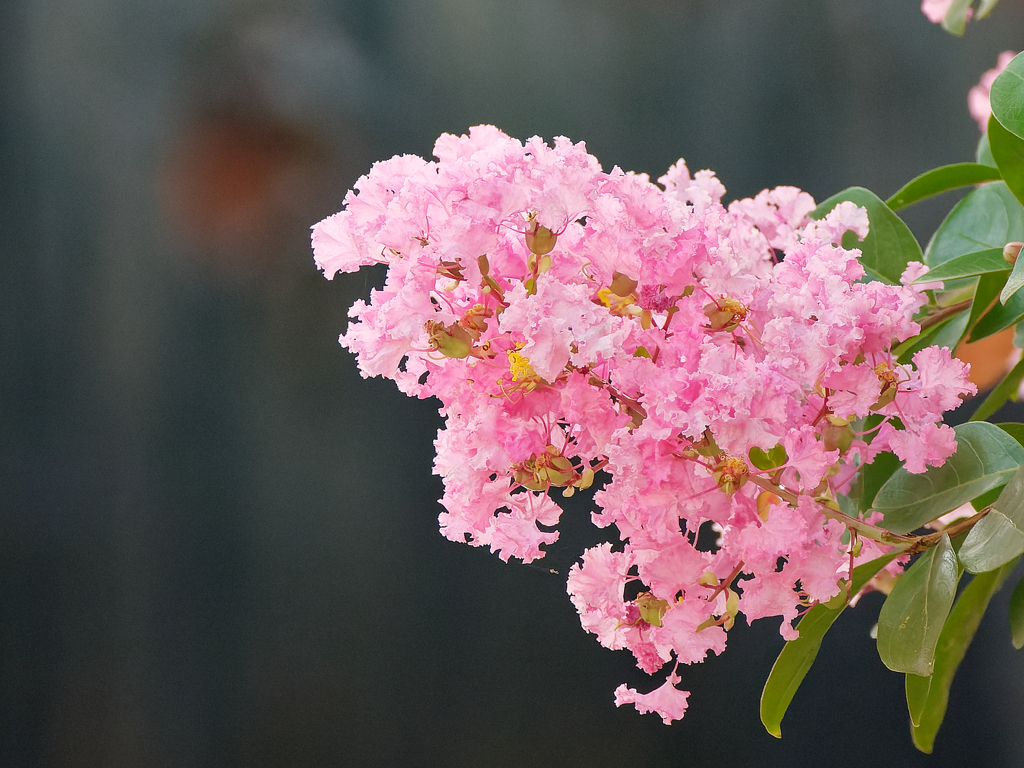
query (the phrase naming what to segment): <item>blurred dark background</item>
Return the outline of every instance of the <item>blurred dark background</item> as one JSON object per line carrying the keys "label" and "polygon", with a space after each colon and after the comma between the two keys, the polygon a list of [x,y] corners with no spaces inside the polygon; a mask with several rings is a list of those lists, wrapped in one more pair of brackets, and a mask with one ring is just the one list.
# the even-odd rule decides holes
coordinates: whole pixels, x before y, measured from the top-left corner
{"label": "blurred dark background", "polygon": [[[725,656],[682,671],[692,710],[673,727],[611,703],[615,686],[655,687],[625,653],[608,652],[582,631],[564,589],[565,573],[583,548],[599,540],[583,501],[565,516],[565,533],[541,569],[502,563],[485,552],[445,541],[437,531],[439,484],[430,471],[437,405],[406,399],[388,382],[360,379],[350,356],[336,345],[350,304],[380,278],[371,272],[325,281],[312,266],[309,226],[340,208],[344,192],[372,161],[402,152],[429,155],[435,136],[489,121],[516,137],[565,135],[585,142],[604,164],[660,175],[675,159],[716,170],[734,199],[780,183],[801,186],[820,200],[853,183],[887,195],[930,166],[972,159],[978,132],[966,109],[966,92],[1002,50],[1022,47],[1024,8],[1008,0],[958,41],[926,21],[913,0],[167,0],[7,0],[0,7],[0,766],[720,766],[1024,765],[1024,664],[1010,644],[1003,593],[987,618],[956,682],[935,757],[917,755],[910,743],[901,677],[883,670],[868,634],[880,603],[870,595],[834,629],[775,741],[758,723],[758,694],[781,643],[775,624],[736,627]],[[924,242],[951,200],[911,208],[907,217]]]}

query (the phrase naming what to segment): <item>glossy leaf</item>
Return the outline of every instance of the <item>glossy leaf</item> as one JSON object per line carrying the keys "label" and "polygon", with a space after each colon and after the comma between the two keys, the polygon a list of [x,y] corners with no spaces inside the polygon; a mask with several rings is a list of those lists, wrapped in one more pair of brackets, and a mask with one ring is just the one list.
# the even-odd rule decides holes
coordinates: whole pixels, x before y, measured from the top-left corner
{"label": "glossy leaf", "polygon": [[1010,621],[1012,642],[1015,648],[1019,650],[1024,646],[1024,577],[1017,584],[1011,596],[1009,608],[1009,617]]}
{"label": "glossy leaf", "polygon": [[987,419],[992,415],[1011,397],[1016,398],[1016,394],[1024,377],[1024,357],[1018,362],[986,398],[971,417],[970,421],[982,421]]}
{"label": "glossy leaf", "polygon": [[1009,131],[994,117],[990,117],[987,133],[992,154],[1001,175],[1008,187],[1020,201],[1024,201],[1024,140]]}
{"label": "glossy leaf", "polygon": [[948,536],[943,534],[938,544],[925,551],[896,584],[883,605],[879,615],[877,642],[880,659],[890,670],[927,676],[933,673],[936,644],[953,602],[959,577],[959,565]]}
{"label": "glossy leaf", "polygon": [[999,169],[978,163],[960,163],[936,168],[917,177],[906,184],[885,202],[893,210],[898,210],[935,195],[966,186],[1002,179]]}
{"label": "glossy leaf", "polygon": [[1010,272],[1013,267],[1003,258],[1003,251],[1001,247],[966,254],[949,260],[932,268],[914,282],[929,282],[937,280],[949,280],[975,276],[987,273],[1000,272]]}
{"label": "glossy leaf", "polygon": [[934,267],[958,256],[993,248],[1002,249],[1007,242],[1024,240],[1024,209],[1004,182],[994,182],[980,186],[971,192],[956,205],[934,234],[925,253],[925,263]]}
{"label": "glossy leaf", "polygon": [[993,82],[990,93],[990,100],[994,116],[1007,130],[1019,137],[1024,138],[1024,58],[1018,54],[1007,66]]}
{"label": "glossy leaf", "polygon": [[959,551],[959,558],[965,569],[973,573],[983,573],[1000,567],[1024,553],[1024,465],[1011,478],[987,515],[976,524],[967,535]]}
{"label": "glossy leaf", "polygon": [[809,216],[820,220],[840,202],[850,201],[867,209],[870,227],[869,232],[863,241],[859,241],[854,233],[848,231],[842,238],[842,246],[847,249],[858,248],[862,251],[860,262],[870,277],[893,284],[899,284],[900,277],[909,261],[921,261],[923,257],[920,246],[907,226],[877,195],[862,187],[851,187],[831,197],[822,203]]}
{"label": "glossy leaf", "polygon": [[909,673],[906,678],[906,693],[912,724],[911,728],[914,743],[922,752],[931,753],[935,737],[947,709],[949,690],[957,670],[975,634],[993,595],[997,592],[1016,565],[1015,561],[999,569],[976,576],[961,594],[945,622],[936,645],[933,674],[927,677]]}
{"label": "glossy leaf", "polygon": [[[811,667],[819,651],[824,635],[846,607],[846,591],[844,590],[826,604],[816,605],[803,615],[797,625],[800,635],[797,639],[786,643],[777,659],[767,680],[761,698],[761,719],[769,733],[781,739],[781,722],[799,686]],[[872,577],[901,553],[894,551],[855,568],[850,586],[850,594],[857,594]]]}
{"label": "glossy leaf", "polygon": [[1024,448],[1004,431],[987,422],[970,422],[955,427],[958,449],[942,466],[930,468],[922,474],[910,474],[903,468],[896,471],[881,488],[874,500],[873,508],[885,514],[881,526],[890,531],[900,534],[907,533],[977,497],[989,490],[1005,484],[1024,461]]}

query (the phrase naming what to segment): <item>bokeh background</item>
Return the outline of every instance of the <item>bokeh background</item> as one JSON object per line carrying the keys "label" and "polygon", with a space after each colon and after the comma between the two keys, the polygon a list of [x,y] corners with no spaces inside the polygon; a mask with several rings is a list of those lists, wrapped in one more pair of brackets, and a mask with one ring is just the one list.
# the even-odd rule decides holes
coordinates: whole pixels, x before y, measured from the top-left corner
{"label": "bokeh background", "polygon": [[[926,21],[912,0],[9,0],[0,11],[0,766],[871,766],[1024,765],[1024,659],[1011,648],[1001,594],[964,663],[934,757],[911,748],[900,677],[883,670],[868,634],[880,603],[870,595],[834,629],[775,741],[758,723],[759,691],[782,642],[771,621],[734,629],[727,654],[683,671],[692,710],[673,727],[611,703],[615,686],[654,687],[625,653],[608,652],[582,631],[564,589],[565,573],[584,547],[599,540],[582,501],[565,515],[565,533],[541,567],[504,564],[484,551],[449,543],[436,530],[440,484],[430,473],[436,404],[405,399],[390,382],[363,379],[338,343],[348,306],[381,278],[371,271],[326,282],[312,266],[308,227],[339,208],[344,192],[373,160],[404,152],[429,155],[435,136],[490,122],[519,137],[565,135],[585,142],[604,164],[660,175],[677,157],[717,171],[733,199],[779,184],[799,185],[820,200],[851,184],[886,195],[930,166],[972,159],[978,131],[966,110],[966,92],[1002,50],[1023,47],[1024,7],[1008,0],[958,41]],[[907,211],[923,243],[951,202],[948,198]]]}

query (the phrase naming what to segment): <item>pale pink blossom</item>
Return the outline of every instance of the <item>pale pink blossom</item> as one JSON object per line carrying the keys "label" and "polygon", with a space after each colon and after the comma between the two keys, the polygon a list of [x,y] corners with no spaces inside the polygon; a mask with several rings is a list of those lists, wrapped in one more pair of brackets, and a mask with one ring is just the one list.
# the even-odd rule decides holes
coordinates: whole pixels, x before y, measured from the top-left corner
{"label": "pale pink blossom", "polygon": [[[901,285],[865,281],[858,251],[841,247],[845,232],[867,236],[867,211],[847,201],[813,222],[814,199],[798,189],[784,186],[723,207],[724,188],[709,170],[692,176],[681,159],[654,185],[646,175],[604,170],[581,143],[513,140],[492,126],[476,126],[466,136],[441,136],[432,162],[404,156],[376,164],[346,197],[346,208],[313,230],[314,256],[326,276],[380,262],[389,268],[384,286],[353,306],[341,343],[354,353],[363,376],[387,375],[412,397],[437,397],[446,425],[437,433],[434,471],[442,480],[440,531],[450,540],[488,547],[502,559],[537,560],[557,537],[562,495],[593,492],[595,526],[615,529],[620,543],[592,546],[568,572],[567,588],[583,627],[609,649],[628,649],[648,674],[674,661],[668,683],[646,695],[620,686],[615,699],[673,720],[683,716],[688,694],[676,688],[676,668],[723,652],[734,621],[777,616],[788,640],[800,607],[838,595],[851,564],[850,538],[821,502],[849,491],[858,471],[882,451],[893,451],[912,473],[940,464],[955,450],[955,434],[940,418],[974,390],[964,365],[936,347],[919,351],[908,366],[892,360],[891,348],[921,330],[912,318],[928,300],[916,279],[923,267],[909,265]],[[847,421],[873,414],[884,419],[875,432],[858,435]],[[863,541],[853,564],[881,555],[881,547]]]}

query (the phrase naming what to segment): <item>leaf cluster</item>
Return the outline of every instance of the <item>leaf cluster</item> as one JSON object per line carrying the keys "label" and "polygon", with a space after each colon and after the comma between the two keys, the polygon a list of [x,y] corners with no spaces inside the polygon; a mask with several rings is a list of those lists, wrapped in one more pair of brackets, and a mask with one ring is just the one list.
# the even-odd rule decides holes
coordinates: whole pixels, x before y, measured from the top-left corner
{"label": "leaf cluster", "polygon": [[[944,464],[917,475],[908,473],[890,453],[861,468],[852,497],[841,506],[862,515],[881,513],[879,528],[903,539],[885,555],[855,568],[842,592],[832,600],[812,606],[798,621],[799,637],[784,646],[766,682],[761,698],[761,717],[767,731],[780,738],[782,718],[817,655],[826,633],[855,595],[874,581],[875,588],[888,589],[877,577],[898,557],[917,556],[896,579],[881,609],[877,627],[877,649],[885,666],[906,676],[906,692],[912,739],[921,752],[931,752],[948,704],[951,684],[994,594],[1011,577],[1024,551],[1024,425],[987,423],[1004,402],[1015,398],[1024,376],[1024,360],[1013,367],[979,405],[971,421],[956,428],[958,451]],[[916,177],[885,201],[866,189],[855,187],[833,196],[811,214],[820,219],[846,199],[867,208],[871,231],[862,242],[848,232],[842,246],[861,249],[866,278],[897,284],[909,261],[922,260],[931,268],[918,282],[944,282],[920,317],[921,333],[892,350],[902,364],[926,346],[941,345],[953,350],[1017,325],[1019,339],[1024,333],[1024,263],[1013,244],[1024,239],[1024,53],[1012,61],[991,87],[992,116],[975,162],[943,166]],[[925,199],[966,185],[975,187],[952,209],[923,250],[896,212]],[[1024,647],[1024,578],[1013,589],[1009,612],[1009,636],[1017,649]],[[962,33],[970,1],[956,0],[946,17],[946,28]],[[862,428],[869,432],[876,422],[869,418]]]}

